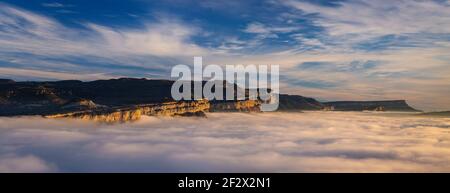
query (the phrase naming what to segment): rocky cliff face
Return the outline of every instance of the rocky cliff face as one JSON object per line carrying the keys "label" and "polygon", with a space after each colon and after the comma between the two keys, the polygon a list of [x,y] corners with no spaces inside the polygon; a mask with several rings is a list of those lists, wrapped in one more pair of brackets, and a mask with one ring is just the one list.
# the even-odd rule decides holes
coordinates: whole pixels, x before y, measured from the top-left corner
{"label": "rocky cliff face", "polygon": [[190,116],[204,116],[203,112],[208,111],[214,112],[223,111],[237,111],[242,112],[259,111],[259,102],[247,100],[241,101],[236,100],[232,101],[174,101],[171,96],[171,87],[174,81],[162,80],[151,80],[143,79],[121,78],[122,79],[101,80],[89,82],[85,82],[73,80],[50,82],[17,82],[5,79],[0,79],[0,116],[35,115],[42,115],[48,117],[70,117],[108,122],[135,120],[143,115]]}
{"label": "rocky cliff face", "polygon": [[74,112],[53,114],[51,115],[47,115],[44,117],[51,118],[76,118],[86,120],[91,120],[108,123],[132,121],[140,119],[142,115],[153,116],[182,116],[186,114],[196,116],[202,116],[201,112],[208,111],[210,107],[209,101],[205,100],[198,100],[200,101],[178,102],[169,102],[158,104],[138,105],[130,107],[121,108],[113,109],[100,109],[80,111]]}
{"label": "rocky cliff face", "polygon": [[211,103],[211,108],[210,106],[209,112],[260,112],[260,108],[261,102],[257,100],[244,100],[242,101],[235,101],[219,102]]}
{"label": "rocky cliff face", "polygon": [[133,121],[140,119],[143,115],[150,116],[190,116],[205,117],[204,112],[259,112],[260,101],[234,101],[218,103],[211,103],[206,100],[200,100],[198,101],[191,101],[169,102],[158,104],[138,105],[130,107],[113,109],[102,108],[91,110],[78,111],[65,113],[61,113],[46,115],[47,118],[75,118],[85,120],[91,120],[101,122],[109,123]]}
{"label": "rocky cliff face", "polygon": [[389,100],[385,101],[342,101],[330,102],[322,103],[325,105],[329,107],[334,109],[336,111],[366,111],[364,110],[371,111],[418,111],[407,104],[405,100]]}

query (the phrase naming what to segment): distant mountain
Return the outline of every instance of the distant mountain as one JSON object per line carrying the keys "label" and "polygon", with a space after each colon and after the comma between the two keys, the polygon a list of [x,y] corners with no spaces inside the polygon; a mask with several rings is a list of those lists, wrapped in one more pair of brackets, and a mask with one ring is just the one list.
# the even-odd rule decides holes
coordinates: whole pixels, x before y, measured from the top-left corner
{"label": "distant mountain", "polygon": [[339,111],[405,111],[409,112],[420,111],[411,107],[407,104],[405,100],[397,100],[375,101],[346,101],[324,102],[320,102],[313,98],[305,97],[298,95],[291,95],[281,94],[280,97],[279,111],[301,111],[316,110]]}
{"label": "distant mountain", "polygon": [[325,109],[326,106],[315,99],[313,98],[305,97],[298,95],[297,95],[280,94],[279,99],[279,106],[278,111],[292,111],[313,110],[321,110]]}
{"label": "distant mountain", "polygon": [[428,112],[420,114],[420,115],[427,116],[431,116],[446,117],[450,117],[450,111],[441,111],[439,112]]}
{"label": "distant mountain", "polygon": [[324,102],[323,104],[336,111],[408,111],[412,112],[419,111],[411,107],[407,104],[405,100],[388,100],[384,101],[342,101],[328,102]]}

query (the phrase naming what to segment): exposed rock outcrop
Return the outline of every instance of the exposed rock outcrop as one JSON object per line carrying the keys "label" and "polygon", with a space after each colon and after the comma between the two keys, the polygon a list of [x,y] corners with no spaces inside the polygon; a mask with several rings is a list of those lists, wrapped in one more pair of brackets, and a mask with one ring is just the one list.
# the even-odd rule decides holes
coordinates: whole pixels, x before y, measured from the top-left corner
{"label": "exposed rock outcrop", "polygon": [[198,100],[200,101],[178,102],[169,102],[158,104],[137,105],[135,106],[122,108],[112,109],[102,109],[82,111],[55,114],[49,115],[44,116],[50,118],[76,118],[86,120],[92,120],[96,121],[109,123],[116,122],[121,122],[132,121],[140,119],[142,115],[155,116],[191,116],[196,115],[203,116],[202,112],[209,110],[210,106],[209,102],[206,100]]}
{"label": "exposed rock outcrop", "polygon": [[[155,80],[124,78],[120,79],[102,80],[87,82],[72,80],[49,82],[15,82],[11,80],[3,79],[0,80],[0,116],[33,115],[42,115],[48,117],[75,117],[84,119],[101,120],[108,122],[133,120],[137,119],[142,115],[194,116],[205,116],[203,112],[234,111],[244,112],[259,111],[259,102],[247,100],[241,101],[236,100],[230,101],[174,101],[171,96],[171,87],[174,81],[164,80]],[[234,89],[238,89],[236,85]]]}
{"label": "exposed rock outcrop", "polygon": [[106,107],[107,106],[99,105],[95,104],[92,100],[84,99],[77,99],[70,101],[65,104],[60,108],[65,109],[80,109],[78,110],[85,109],[94,109],[102,107]]}
{"label": "exposed rock outcrop", "polygon": [[211,108],[208,110],[211,112],[260,112],[260,108],[261,102],[257,100],[244,100],[242,101],[233,101],[219,102],[211,103]]}

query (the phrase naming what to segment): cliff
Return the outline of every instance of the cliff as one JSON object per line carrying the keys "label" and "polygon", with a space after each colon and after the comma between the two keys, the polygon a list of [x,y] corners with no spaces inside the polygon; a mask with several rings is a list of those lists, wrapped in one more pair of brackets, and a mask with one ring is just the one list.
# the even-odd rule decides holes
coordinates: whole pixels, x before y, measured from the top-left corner
{"label": "cliff", "polygon": [[323,103],[323,104],[336,111],[391,111],[408,111],[413,112],[418,111],[407,104],[405,100],[388,100],[384,101],[345,101],[327,102]]}
{"label": "cliff", "polygon": [[132,121],[140,119],[142,115],[153,116],[183,116],[187,115],[200,116],[204,116],[203,112],[209,110],[210,106],[209,102],[206,100],[198,100],[200,101],[180,102],[169,102],[158,104],[154,104],[138,105],[130,107],[121,108],[113,109],[100,109],[80,111],[47,115],[44,117],[51,118],[76,118],[86,120],[92,120],[96,121],[109,123],[116,122],[121,122]]}
{"label": "cliff", "polygon": [[[40,115],[48,117],[68,117],[103,121],[108,122],[127,121],[139,119],[142,115],[187,116],[205,116],[204,112],[260,112],[261,100],[249,100],[249,90],[243,90],[236,85],[229,85],[225,80],[217,89],[225,89],[225,86],[233,86],[236,92],[244,92],[247,100],[237,100],[236,93],[234,100],[228,101],[221,100],[179,101],[174,101],[171,96],[171,88],[174,81],[166,80],[155,80],[128,78],[119,78],[121,79],[101,80],[86,82],[75,80],[44,82],[17,82],[6,79],[0,79],[0,116]],[[418,111],[408,105],[404,100],[384,101],[342,101],[322,103],[312,98],[295,95],[280,94],[279,111],[286,111],[299,112],[305,110],[361,111],[365,110],[380,111]]]}
{"label": "cliff", "polygon": [[68,117],[103,121],[108,122],[136,120],[142,115],[189,116],[205,116],[204,112],[228,112],[232,111],[241,112],[259,111],[259,102],[248,100],[240,101],[236,100],[232,101],[208,101],[204,100],[196,101],[174,101],[171,96],[171,87],[174,81],[162,80],[155,80],[124,78],[119,79],[101,80],[86,82],[74,80],[47,82],[17,82],[5,79],[0,79],[0,116],[40,115],[48,117]]}
{"label": "cliff", "polygon": [[261,102],[257,100],[244,100],[242,101],[237,101],[217,102],[211,103],[211,108],[210,106],[209,112],[260,112],[260,106]]}

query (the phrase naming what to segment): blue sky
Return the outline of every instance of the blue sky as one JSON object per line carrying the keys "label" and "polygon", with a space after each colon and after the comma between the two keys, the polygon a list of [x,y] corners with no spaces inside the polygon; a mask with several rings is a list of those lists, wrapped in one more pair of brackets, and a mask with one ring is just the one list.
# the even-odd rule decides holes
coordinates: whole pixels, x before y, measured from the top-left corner
{"label": "blue sky", "polygon": [[101,79],[128,76],[132,77],[167,78],[170,74],[171,67],[178,64],[192,64],[193,56],[203,56],[205,64],[280,64],[281,92],[317,97],[322,100],[357,100],[406,99],[415,107],[427,110],[441,110],[450,109],[450,14],[450,4],[448,0],[426,1],[400,0],[396,1],[380,0],[375,1],[363,0],[328,1],[322,0],[303,1],[299,0],[194,1],[186,0],[148,1],[142,0],[80,0],[72,1],[9,0],[0,2],[0,77],[18,80]]}

